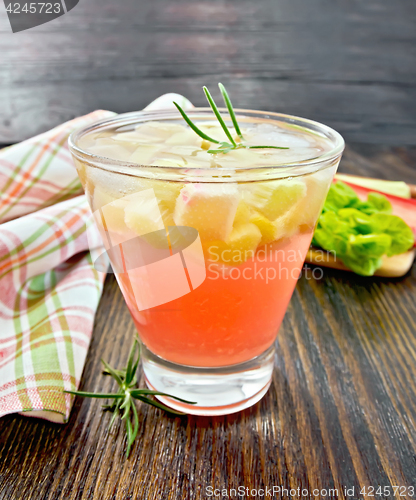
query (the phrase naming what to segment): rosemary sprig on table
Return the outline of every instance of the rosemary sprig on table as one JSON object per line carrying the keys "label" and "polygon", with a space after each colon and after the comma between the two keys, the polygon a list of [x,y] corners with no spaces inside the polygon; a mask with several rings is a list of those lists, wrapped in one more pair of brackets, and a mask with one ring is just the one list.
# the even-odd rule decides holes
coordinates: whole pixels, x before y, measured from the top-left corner
{"label": "rosemary sprig on table", "polygon": [[220,141],[207,135],[195,125],[178,103],[174,102],[174,104],[186,122],[193,131],[203,139],[214,144],[219,144],[218,149],[209,149],[207,152],[211,154],[216,154],[221,153],[225,154],[233,150],[240,149],[289,149],[288,147],[268,146],[249,146],[244,143],[244,138],[242,134],[229,96],[223,84],[219,83],[218,85],[222,95],[225,104],[227,108],[239,140],[238,142],[234,139],[230,131],[224,121],[207,87],[203,87],[204,92],[209,104],[229,141],[230,142]]}
{"label": "rosemary sprig on table", "polygon": [[63,392],[83,397],[106,399],[112,400],[111,403],[103,405],[102,409],[113,413],[109,426],[109,431],[118,415],[124,420],[127,439],[127,443],[126,456],[129,456],[132,444],[137,436],[139,425],[138,415],[134,400],[138,400],[145,403],[174,414],[181,415],[185,414],[177,411],[176,411],[155,400],[148,397],[158,395],[171,397],[181,402],[189,404],[197,404],[172,395],[147,389],[141,389],[137,387],[137,378],[136,374],[140,358],[140,346],[139,341],[135,340],[130,352],[126,368],[119,370],[112,368],[106,361],[101,360],[104,366],[103,374],[112,376],[119,386],[117,393],[95,393],[79,391],[65,391]]}

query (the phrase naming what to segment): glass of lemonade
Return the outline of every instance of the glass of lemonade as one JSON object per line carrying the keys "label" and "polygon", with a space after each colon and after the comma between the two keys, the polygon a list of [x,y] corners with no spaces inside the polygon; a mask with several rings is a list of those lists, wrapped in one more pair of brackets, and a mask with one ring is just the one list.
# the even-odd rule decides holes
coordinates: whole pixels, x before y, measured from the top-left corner
{"label": "glass of lemonade", "polygon": [[[304,262],[317,220],[343,151],[344,141],[338,133],[324,125],[294,116],[237,109],[237,118],[246,143],[250,145],[281,146],[289,149],[241,149],[215,154],[207,152],[213,145],[197,136],[182,119],[177,110],[130,113],[97,123],[72,134],[69,143],[77,169],[117,280],[138,331],[142,346],[142,362],[148,387],[197,403],[189,405],[164,396],[158,398],[173,409],[200,415],[218,415],[232,413],[253,405],[267,392],[272,377],[275,339]],[[195,108],[187,114],[206,134],[219,140],[228,140],[209,108]]]}

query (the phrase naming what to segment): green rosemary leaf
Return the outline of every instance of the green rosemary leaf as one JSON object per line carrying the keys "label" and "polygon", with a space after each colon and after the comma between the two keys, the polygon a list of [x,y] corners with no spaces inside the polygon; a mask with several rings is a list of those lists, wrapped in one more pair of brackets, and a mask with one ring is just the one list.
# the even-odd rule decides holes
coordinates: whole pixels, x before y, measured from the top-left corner
{"label": "green rosemary leaf", "polygon": [[127,444],[126,457],[128,458],[130,454],[131,447],[133,443],[134,440],[132,438],[133,433],[132,431],[132,427],[131,423],[130,418],[127,418],[125,421],[127,437]]}
{"label": "green rosemary leaf", "polygon": [[243,136],[239,127],[233,107],[231,101],[227,92],[223,84],[219,83],[218,85],[222,95],[232,121],[236,132],[241,139],[243,139]]}
{"label": "green rosemary leaf", "polygon": [[136,373],[140,357],[140,343],[135,340],[130,352],[127,368],[122,370],[115,370],[102,359],[105,369],[105,373],[111,375],[117,382],[119,386],[117,392],[112,394],[106,393],[95,393],[79,391],[63,391],[63,392],[84,397],[109,399],[111,402],[102,406],[103,410],[113,412],[108,428],[110,430],[117,417],[121,416],[121,420],[125,420],[125,426],[127,437],[127,444],[126,455],[129,456],[132,445],[137,436],[139,429],[139,420],[137,410],[135,404],[135,399],[173,414],[180,415],[184,415],[184,413],[174,410],[157,401],[153,400],[145,396],[160,395],[172,398],[187,404],[197,404],[172,395],[148,389],[140,389],[136,387]]}
{"label": "green rosemary leaf", "polygon": [[206,152],[213,154],[223,153],[223,154],[227,153],[232,150],[237,149],[239,149],[239,146],[235,147],[231,144],[224,142],[222,142],[218,149],[211,149]]}
{"label": "green rosemary leaf", "polygon": [[270,149],[268,148],[277,149],[290,149],[289,147],[285,147],[269,146],[247,146],[249,150],[250,149]]}
{"label": "green rosemary leaf", "polygon": [[126,398],[122,405],[120,406],[120,410],[123,410],[123,413],[122,420],[127,419],[125,418],[130,419],[130,412],[132,404],[132,399],[129,397],[131,396],[126,396]]}
{"label": "green rosemary leaf", "polygon": [[[136,364],[135,358],[137,349],[139,348],[139,344],[138,344],[137,340],[135,340],[132,347],[129,355],[128,362],[126,370],[125,383],[128,385],[130,385],[135,374],[135,370],[134,368]],[[140,354],[138,358],[139,360],[140,356]]]}
{"label": "green rosemary leaf", "polygon": [[223,149],[211,150],[211,149],[207,151],[208,153],[213,154],[218,154],[220,153],[225,154],[231,151],[231,147],[230,149]]}
{"label": "green rosemary leaf", "polygon": [[105,360],[101,359],[101,361],[103,364],[105,368],[116,381],[120,387],[121,386],[123,385],[123,380],[121,376],[117,373],[117,371],[112,368]]}
{"label": "green rosemary leaf", "polygon": [[[114,398],[112,403],[108,404],[103,404],[102,407],[103,411],[115,411],[116,408],[121,404],[122,400],[121,398],[115,399]],[[119,393],[122,394],[124,397],[124,394],[123,393]],[[111,397],[113,398],[113,396]]]}
{"label": "green rosemary leaf", "polygon": [[171,413],[178,415],[185,415],[185,413],[174,410],[157,401],[153,400],[150,399],[144,396],[137,396],[136,398],[145,403],[151,405],[168,412]]}
{"label": "green rosemary leaf", "polygon": [[124,400],[122,404],[120,406],[120,410],[126,410],[124,409],[129,406],[129,400],[131,404],[131,397],[130,392],[126,392],[124,396]]}
{"label": "green rosemary leaf", "polygon": [[139,427],[139,423],[137,410],[134,403],[132,404],[133,414],[133,431],[132,440],[134,441],[136,438],[138,433]]}
{"label": "green rosemary leaf", "polygon": [[148,389],[134,389],[130,391],[130,395],[134,398],[138,396],[147,395],[157,395],[169,397],[188,404],[196,404],[196,402],[192,402],[169,394]]}
{"label": "green rosemary leaf", "polygon": [[[124,379],[126,375],[126,371],[125,369],[119,370],[112,368],[113,371],[122,379]],[[108,375],[112,376],[112,375],[105,367],[102,371],[102,372],[104,375]]]}
{"label": "green rosemary leaf", "polygon": [[120,401],[119,400],[115,408],[111,419],[109,425],[108,429],[110,430],[111,429],[114,422],[119,414],[119,404],[122,402]]}
{"label": "green rosemary leaf", "polygon": [[194,132],[202,138],[210,142],[218,144],[220,142],[217,140],[212,138],[206,134],[195,125],[186,114],[182,108],[175,102],[173,102],[173,103],[181,114],[184,119],[186,122]]}
{"label": "green rosemary leaf", "polygon": [[233,146],[236,146],[236,143],[232,137],[222,117],[219,112],[217,107],[208,89],[204,85],[203,89],[205,93],[207,99],[212,109],[220,124],[228,138]]}
{"label": "green rosemary leaf", "polygon": [[[208,136],[194,124],[181,107],[175,101],[174,104],[186,122],[195,133],[204,139],[219,145],[217,149],[209,149],[206,153],[213,154],[226,154],[236,149],[241,149],[245,148],[250,149],[290,149],[289,147],[267,146],[249,146],[241,142],[237,144],[233,138],[210,93],[205,85],[203,89],[210,106],[222,128],[230,142],[230,143],[218,141]],[[223,84],[219,83],[219,87],[233,124],[236,132],[241,139],[244,140],[242,133],[239,127],[232,103],[226,90]]]}
{"label": "green rosemary leaf", "polygon": [[136,375],[140,359],[140,344],[138,340],[136,338],[135,342],[137,346],[138,350],[137,358],[133,366],[132,370],[134,375],[130,383],[131,386],[136,385],[137,382]]}
{"label": "green rosemary leaf", "polygon": [[64,393],[67,393],[75,395],[82,397],[98,398],[107,399],[122,399],[125,397],[123,394],[113,393],[114,394],[107,393],[109,394],[103,393],[94,393],[79,391],[69,391],[65,390]]}

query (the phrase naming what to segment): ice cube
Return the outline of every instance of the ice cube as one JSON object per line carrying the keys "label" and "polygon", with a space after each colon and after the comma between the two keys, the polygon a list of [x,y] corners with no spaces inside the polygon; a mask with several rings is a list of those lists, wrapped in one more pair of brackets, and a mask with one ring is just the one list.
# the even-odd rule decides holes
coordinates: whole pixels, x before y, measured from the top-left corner
{"label": "ice cube", "polygon": [[305,134],[297,133],[293,131],[288,131],[280,127],[278,128],[274,125],[266,123],[262,123],[246,132],[246,136],[245,139],[252,145],[267,145],[289,147],[310,147],[310,141]]}
{"label": "ice cube", "polygon": [[176,203],[174,215],[174,220],[176,225],[188,226],[197,229],[202,239],[209,240],[226,240],[231,232],[239,201],[240,195],[236,185],[232,184],[216,184],[196,183],[186,185],[181,191]]}
{"label": "ice cube", "polygon": [[152,166],[169,167],[176,167],[176,168],[185,166],[185,162],[180,158],[178,156],[177,160],[174,158],[170,159],[164,158],[158,158],[153,161],[150,165]]}
{"label": "ice cube", "polygon": [[109,138],[100,138],[95,141],[94,145],[88,148],[88,151],[99,156],[100,156],[117,160],[124,161],[128,160],[130,156],[134,151],[137,146],[126,142],[121,145],[120,143],[116,143],[113,139]]}
{"label": "ice cube", "polygon": [[155,156],[160,150],[160,146],[153,145],[147,144],[142,144],[137,148],[129,158],[129,161],[142,165],[147,165],[151,164]]}
{"label": "ice cube", "polygon": [[294,179],[282,179],[280,180],[254,183],[253,186],[247,186],[243,194],[245,202],[252,207],[260,212],[270,220],[272,221],[281,216],[306,195],[306,185],[302,180]]}
{"label": "ice cube", "polygon": [[240,224],[233,228],[227,240],[228,241],[215,241],[205,242],[204,246],[209,257],[215,262],[220,262],[229,265],[238,265],[254,257],[254,253],[262,238],[261,232],[255,224],[248,222],[249,223]]}
{"label": "ice cube", "polygon": [[164,142],[164,138],[154,135],[147,135],[140,133],[137,131],[131,131],[129,132],[121,133],[113,135],[112,139],[117,142],[126,142],[131,143],[136,145],[139,144],[149,144],[160,143]]}
{"label": "ice cube", "polygon": [[201,147],[202,140],[196,133],[189,129],[190,130],[186,130],[179,132],[173,134],[173,135],[166,139],[165,144],[171,145],[186,146],[192,146]]}
{"label": "ice cube", "polygon": [[182,133],[188,130],[185,126],[177,123],[161,122],[145,122],[147,123],[140,124],[136,126],[136,132],[147,136],[160,138],[164,141],[170,137],[177,133]]}
{"label": "ice cube", "polygon": [[143,235],[164,229],[163,221],[155,194],[153,189],[149,189],[133,194],[125,198],[128,202],[124,210],[126,225],[138,235]]}
{"label": "ice cube", "polygon": [[124,195],[142,190],[143,189],[142,178],[132,176],[120,173],[112,172],[95,167],[88,167],[88,173],[89,183],[96,187],[98,187],[114,198],[119,198]]}

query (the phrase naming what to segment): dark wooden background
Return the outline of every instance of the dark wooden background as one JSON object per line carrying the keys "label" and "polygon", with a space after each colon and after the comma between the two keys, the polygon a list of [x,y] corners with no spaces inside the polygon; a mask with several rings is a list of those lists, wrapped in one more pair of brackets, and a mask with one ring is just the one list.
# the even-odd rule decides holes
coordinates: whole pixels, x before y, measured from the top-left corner
{"label": "dark wooden background", "polygon": [[348,141],[390,144],[416,144],[416,10],[414,0],[141,0],[82,0],[70,13],[48,24],[23,32],[12,34],[3,4],[0,5],[0,142],[12,143],[35,134],[72,117],[100,108],[123,112],[140,109],[162,93],[174,91],[185,95],[198,105],[206,103],[200,87],[205,84],[213,88],[221,80],[231,88],[234,101],[240,107],[278,111],[295,114],[322,121],[338,129]]}
{"label": "dark wooden background", "polygon": [[[402,279],[365,278],[325,269],[321,278],[312,278],[308,267],[300,279],[279,334],[275,373],[271,389],[261,402],[240,414],[217,418],[172,418],[152,408],[139,407],[140,431],[130,459],[125,461],[123,432],[118,424],[107,434],[108,415],[100,413],[99,402],[77,399],[68,424],[61,426],[12,415],[0,420],[0,500],[117,499],[208,499],[207,486],[222,488],[280,486],[287,488],[338,489],[340,493],[299,498],[365,498],[360,487],[416,486],[416,267]],[[16,142],[80,114],[102,107],[119,112],[140,109],[163,92],[180,92],[197,104],[204,104],[200,87],[222,81],[232,89],[233,100],[241,107],[276,110],[320,120],[339,129],[349,144],[340,169],[345,172],[416,182],[416,7],[413,0],[318,0],[194,1],[82,0],[76,8],[58,20],[26,32],[12,34],[2,4],[0,8],[0,144]],[[110,390],[111,382],[100,374],[100,357],[117,366],[124,366],[135,329],[113,277],[107,279],[81,386],[82,390]],[[355,488],[354,497],[345,497],[343,487]],[[408,493],[394,498],[413,498]]]}

